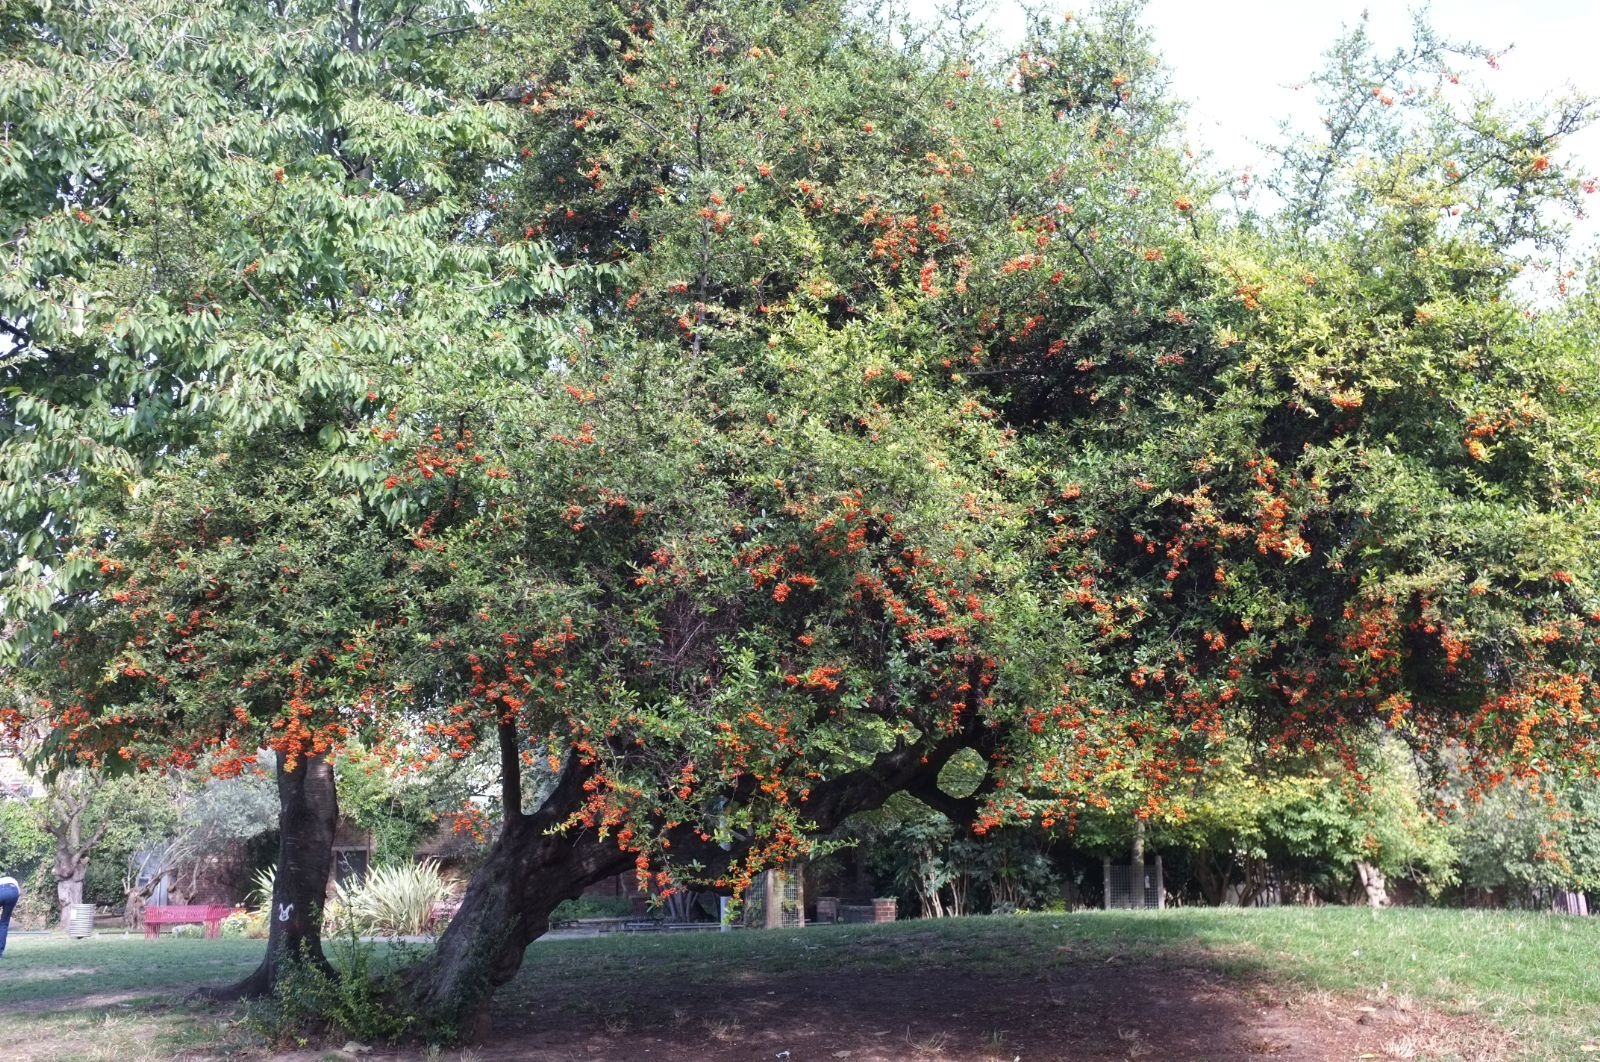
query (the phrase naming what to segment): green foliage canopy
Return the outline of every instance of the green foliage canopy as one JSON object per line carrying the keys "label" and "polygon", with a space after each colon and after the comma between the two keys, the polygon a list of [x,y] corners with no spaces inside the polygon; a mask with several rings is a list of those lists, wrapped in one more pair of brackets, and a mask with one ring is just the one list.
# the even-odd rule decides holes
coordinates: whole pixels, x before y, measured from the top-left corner
{"label": "green foliage canopy", "polygon": [[[149,58],[125,65],[175,101],[190,81],[207,86],[205,128],[265,128],[217,164],[169,149],[155,169],[72,162],[20,225],[63,235],[3,296],[29,348],[110,359],[69,394],[21,360],[10,437],[47,491],[141,469],[137,494],[85,494],[43,544],[22,534],[45,493],[16,491],[19,556],[64,549],[13,602],[65,624],[64,651],[39,651],[59,724],[79,753],[152,765],[217,744],[324,752],[356,733],[423,763],[464,756],[488,733],[503,742],[508,786],[532,762],[582,785],[564,815],[614,838],[668,886],[674,843],[745,841],[752,854],[723,886],[803,849],[815,792],[900,750],[939,765],[964,746],[988,765],[967,806],[982,830],[1029,819],[1054,827],[1111,809],[1177,822],[1234,737],[1281,770],[1329,752],[1360,781],[1359,738],[1382,726],[1431,756],[1465,742],[1478,778],[1594,767],[1596,578],[1594,293],[1536,313],[1513,280],[1544,206],[1579,194],[1552,146],[1584,108],[1452,130],[1448,97],[1418,97],[1402,156],[1287,151],[1282,216],[1234,216],[1214,205],[1212,178],[1188,159],[1136,11],[1112,6],[1091,23],[1035,24],[1023,52],[995,63],[926,37],[906,46],[830,4],[669,4],[644,12],[531,3],[495,6],[480,33],[429,37],[399,8],[338,28],[311,6],[250,15],[223,3],[194,9],[220,47],[150,49],[177,17],[103,27]],[[24,84],[94,86],[119,107],[73,142],[146,144],[135,86],[87,76],[75,15],[34,39]],[[174,255],[187,269],[145,297],[166,215],[145,203],[216,204]],[[289,46],[318,77],[234,90],[235,45],[254,62]],[[1330,92],[1371,93],[1357,39],[1341,46]],[[1352,111],[1349,146],[1390,144],[1382,100]],[[145,354],[136,324],[200,368],[188,376]],[[105,461],[41,442],[48,433],[120,448]],[[157,429],[140,465],[128,434],[145,416]],[[37,413],[45,399],[68,411],[58,430]]]}

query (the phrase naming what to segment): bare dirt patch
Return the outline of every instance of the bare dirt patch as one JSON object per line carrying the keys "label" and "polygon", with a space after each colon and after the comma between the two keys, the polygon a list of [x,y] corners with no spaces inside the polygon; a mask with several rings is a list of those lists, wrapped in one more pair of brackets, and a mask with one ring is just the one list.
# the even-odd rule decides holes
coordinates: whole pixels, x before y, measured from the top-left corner
{"label": "bare dirt patch", "polygon": [[[1040,918],[812,928],[797,932],[664,935],[543,942],[531,949],[520,976],[496,995],[493,1039],[474,1048],[439,1052],[442,1062],[654,1059],[689,1062],[1002,1062],[1046,1060],[1463,1059],[1578,1056],[1522,1042],[1476,1015],[1504,1012],[1464,993],[1447,996],[1448,1015],[1404,995],[1344,986],[1380,983],[1422,985],[1374,973],[1323,992],[1304,954],[1247,941],[1199,937],[1193,926],[1170,919]],[[26,1062],[150,1062],[277,1058],[302,1062],[339,1058],[370,1062],[433,1057],[415,1046],[341,1055],[342,1037],[279,1057],[239,1021],[238,1008],[196,1005],[187,995],[191,985],[230,979],[257,957],[253,948],[231,957],[199,944],[164,951],[113,943],[89,951],[65,946],[0,972],[10,996],[0,1006],[0,1041]],[[1355,955],[1344,932],[1305,945]]]}
{"label": "bare dirt patch", "polygon": [[1449,1017],[1394,999],[1353,1000],[1326,994],[1291,995],[1283,990],[1168,961],[1110,961],[1033,976],[1020,969],[1013,975],[976,975],[948,967],[883,973],[785,973],[730,979],[720,985],[664,984],[644,998],[634,988],[607,989],[604,983],[557,987],[513,1008],[500,1007],[494,1039],[477,1050],[485,1060],[658,1059],[739,1062],[873,1062],[989,1060],[1251,1059],[1312,1060],[1505,1057],[1505,1040],[1464,1019]]}

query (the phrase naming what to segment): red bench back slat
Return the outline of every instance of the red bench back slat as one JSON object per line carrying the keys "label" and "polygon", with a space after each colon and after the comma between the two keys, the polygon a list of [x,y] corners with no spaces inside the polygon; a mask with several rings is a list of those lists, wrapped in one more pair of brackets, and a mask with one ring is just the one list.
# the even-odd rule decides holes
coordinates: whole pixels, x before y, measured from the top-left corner
{"label": "red bench back slat", "polygon": [[146,922],[174,922],[203,921],[225,917],[232,912],[233,908],[223,905],[157,905],[145,907],[144,916]]}

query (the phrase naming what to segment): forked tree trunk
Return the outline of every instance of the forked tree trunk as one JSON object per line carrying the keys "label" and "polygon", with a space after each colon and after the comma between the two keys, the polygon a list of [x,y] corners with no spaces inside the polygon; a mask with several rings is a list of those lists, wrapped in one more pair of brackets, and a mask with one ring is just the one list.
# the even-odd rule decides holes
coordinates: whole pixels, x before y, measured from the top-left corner
{"label": "forked tree trunk", "polygon": [[[569,768],[538,814],[507,813],[505,826],[471,880],[460,905],[430,957],[407,973],[407,1003],[443,1039],[482,1040],[488,1033],[488,1006],[496,989],[516,976],[528,945],[548,930],[550,914],[562,901],[576,897],[587,885],[624,871],[632,860],[613,846],[600,844],[591,832],[550,832],[580,803],[587,772]],[[520,806],[520,788],[508,786],[507,808]]]}
{"label": "forked tree trunk", "polygon": [[[482,1040],[489,1032],[489,1007],[496,989],[516,976],[528,945],[548,930],[550,914],[560,902],[578,896],[586,886],[630,869],[634,858],[589,831],[553,831],[583,804],[589,771],[570,765],[537,814],[507,811],[505,826],[471,881],[460,906],[430,957],[404,972],[396,988],[404,1004],[438,1039]],[[806,807],[819,832],[832,830],[850,814],[879,806],[890,794],[908,789],[929,794],[925,799],[955,817],[976,815],[976,798],[951,799],[936,792],[937,775],[956,750],[988,739],[973,723],[975,734],[951,735],[928,747],[903,745],[881,755],[869,766],[817,785]],[[744,853],[738,844],[728,849],[700,841],[687,826],[672,835],[674,853],[700,864],[702,875],[715,875]],[[503,807],[522,808],[515,730],[501,727]]]}
{"label": "forked tree trunk", "polygon": [[338,817],[335,781],[332,765],[325,755],[303,757],[291,771],[286,769],[286,756],[280,751],[277,758],[280,828],[280,845],[269,918],[269,935],[266,956],[254,972],[236,984],[212,994],[219,999],[257,998],[271,993],[287,967],[305,961],[326,970],[331,969],[323,952],[320,933],[324,901],[333,863],[333,843]]}
{"label": "forked tree trunk", "polygon": [[112,820],[108,814],[86,834],[84,821],[96,793],[104,783],[103,775],[75,768],[64,772],[47,785],[44,804],[46,813],[43,826],[56,842],[52,866],[61,918],[66,919],[68,906],[82,903],[84,886],[91,853],[103,838]]}
{"label": "forked tree trunk", "polygon": [[949,883],[951,898],[949,910],[952,917],[964,917],[966,913],[967,899],[970,887],[970,879],[964,871],[955,875]]}
{"label": "forked tree trunk", "polygon": [[1239,891],[1239,905],[1245,907],[1253,906],[1257,898],[1264,894],[1269,884],[1268,875],[1270,866],[1264,858],[1256,856],[1244,856],[1242,860],[1243,878]]}

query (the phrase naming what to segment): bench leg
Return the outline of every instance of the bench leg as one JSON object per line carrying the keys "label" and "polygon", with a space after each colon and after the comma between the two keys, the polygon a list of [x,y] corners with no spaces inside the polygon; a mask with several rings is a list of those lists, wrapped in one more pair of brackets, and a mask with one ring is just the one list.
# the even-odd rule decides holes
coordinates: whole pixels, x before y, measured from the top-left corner
{"label": "bench leg", "polygon": [[144,925],[144,935],[146,939],[157,939],[159,931],[158,926],[147,921]]}
{"label": "bench leg", "polygon": [[205,935],[206,939],[218,939],[220,934],[220,922],[217,920],[211,920],[206,922],[205,929]]}

